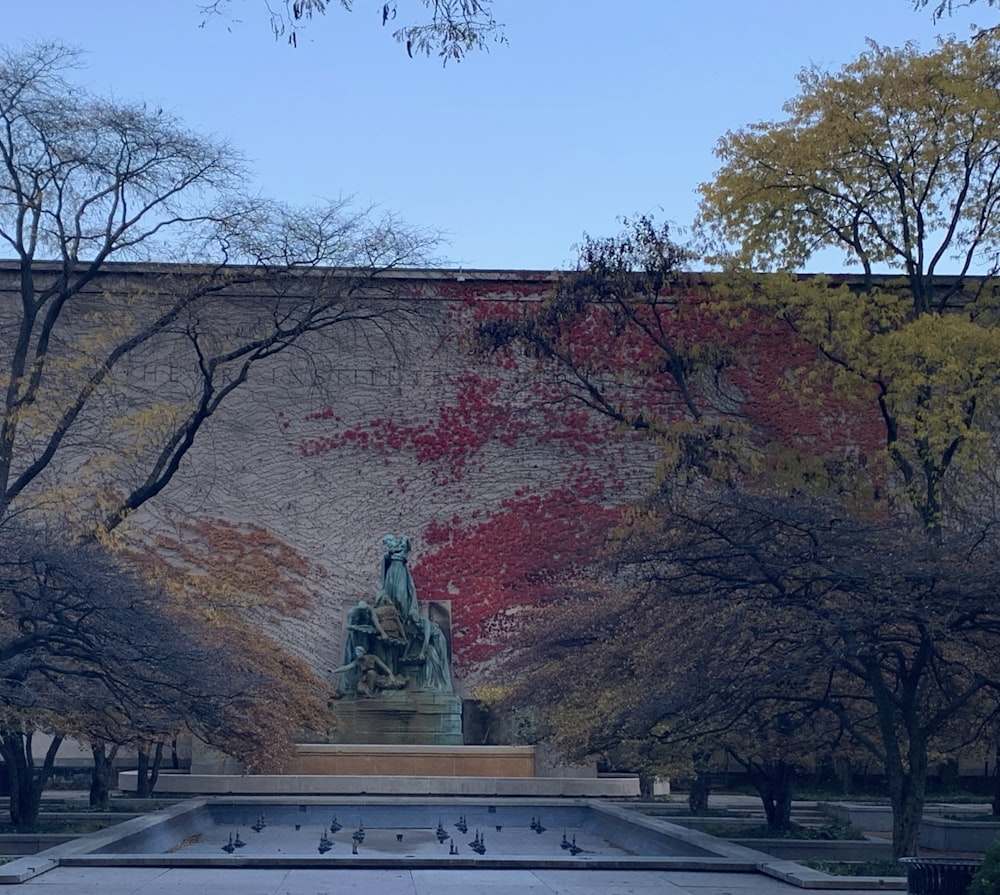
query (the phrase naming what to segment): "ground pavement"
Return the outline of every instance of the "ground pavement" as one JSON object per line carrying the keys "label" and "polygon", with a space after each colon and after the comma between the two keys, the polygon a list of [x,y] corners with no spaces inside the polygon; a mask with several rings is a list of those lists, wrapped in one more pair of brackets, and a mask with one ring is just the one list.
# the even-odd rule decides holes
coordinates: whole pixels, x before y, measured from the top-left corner
{"label": "ground pavement", "polygon": [[358,895],[655,895],[824,895],[872,895],[872,890],[805,890],[759,874],[676,871],[529,870],[453,870],[253,869],[247,870],[135,868],[82,868],[60,867],[21,884],[0,886],[1,895]]}

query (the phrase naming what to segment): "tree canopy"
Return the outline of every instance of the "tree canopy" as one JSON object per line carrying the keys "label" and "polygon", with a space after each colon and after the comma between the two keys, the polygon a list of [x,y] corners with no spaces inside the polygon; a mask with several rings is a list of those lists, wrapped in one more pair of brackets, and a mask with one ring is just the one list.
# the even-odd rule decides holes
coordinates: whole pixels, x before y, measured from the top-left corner
{"label": "tree canopy", "polygon": [[836,73],[810,67],[799,74],[800,94],[786,103],[784,121],[758,123],[724,135],[715,151],[722,163],[712,182],[702,185],[702,219],[730,260],[755,270],[799,270],[823,247],[843,250],[848,265],[858,266],[868,278],[877,269],[896,269],[906,278],[916,312],[942,309],[961,288],[961,278],[971,273],[991,276],[1000,264],[998,185],[1000,37],[992,35],[969,42],[941,38],[934,50],[923,54],[912,43],[896,49],[870,43],[867,51]]}
{"label": "tree canopy", "polygon": [[885,770],[894,812],[894,847],[898,856],[915,849],[929,760],[990,736],[995,722],[1000,668],[994,658],[1000,627],[992,596],[997,545],[982,535],[935,540],[916,521],[892,514],[865,518],[835,500],[804,495],[750,493],[744,488],[666,500],[662,523],[654,523],[654,535],[636,525],[638,556],[654,562],[653,579],[660,581],[671,607],[686,606],[683,631],[703,632],[697,654],[702,680],[711,680],[699,703],[681,701],[687,712],[731,722],[748,709],[771,702],[771,714],[830,712],[838,727],[872,755]]}
{"label": "tree canopy", "polygon": [[[961,497],[961,473],[979,465],[995,419],[1000,353],[995,313],[995,275],[1000,267],[1000,117],[997,113],[1000,77],[1000,37],[990,34],[969,42],[943,40],[925,55],[911,45],[897,49],[875,46],[836,73],[809,68],[800,75],[801,93],[787,104],[785,121],[758,123],[723,136],[716,151],[722,163],[713,181],[702,185],[701,224],[715,244],[716,259],[734,273],[728,286],[747,306],[769,316],[817,349],[822,363],[794,378],[804,392],[818,368],[832,372],[840,388],[876,408],[884,427],[884,460],[904,487],[899,491],[931,529],[942,525]],[[823,278],[763,276],[759,270],[795,271],[823,248],[840,249],[862,271],[857,281],[834,288]]]}
{"label": "tree canopy", "polygon": [[863,519],[835,500],[727,487],[699,488],[660,490],[624,528],[621,541],[607,555],[603,574],[522,615],[515,639],[522,645],[504,676],[516,682],[507,699],[537,705],[563,748],[572,755],[612,754],[623,745],[646,743],[649,754],[667,756],[725,748],[764,778],[763,769],[815,762],[860,746],[884,768],[895,813],[894,843],[898,856],[915,848],[929,759],[989,738],[995,722],[1000,669],[996,659],[1000,620],[994,601],[996,546],[983,539],[939,543],[898,515]]}
{"label": "tree canopy", "polygon": [[[530,305],[519,318],[486,322],[480,332],[490,345],[522,346],[556,386],[549,401],[571,398],[618,420],[621,432],[646,433],[669,452],[654,493],[628,515],[591,574],[515,618],[514,657],[496,681],[516,679],[513,698],[535,705],[567,752],[627,755],[641,767],[723,747],[751,767],[778,820],[790,763],[864,749],[884,767],[892,790],[898,854],[913,852],[929,762],[985,732],[995,713],[997,623],[989,594],[995,588],[989,453],[996,407],[996,350],[989,289],[952,291],[946,310],[917,309],[907,281],[875,274],[835,284],[826,279],[762,274],[737,265],[703,285],[677,272],[651,278],[659,263],[637,262],[628,231],[621,242],[587,241],[580,274],[550,301]],[[942,478],[950,473],[947,505]]]}
{"label": "tree canopy", "polygon": [[[394,40],[403,45],[411,58],[416,55],[437,56],[445,65],[449,61],[459,61],[471,52],[487,49],[490,42],[504,42],[503,26],[495,21],[492,14],[493,0],[421,0],[423,11],[415,0],[378,0],[363,5],[380,18],[382,26],[391,27]],[[356,0],[283,0],[284,11],[279,7],[267,6],[271,28],[276,38],[285,38],[291,46],[297,46],[302,28],[313,16],[325,14],[330,6],[338,4],[345,12],[353,11]],[[241,0],[213,0],[200,6],[201,11],[208,16],[234,17],[233,5]],[[418,10],[407,25],[405,15],[412,9]]]}
{"label": "tree canopy", "polygon": [[[274,673],[273,663],[261,662],[248,637],[219,638],[210,626],[192,623],[191,612],[172,611],[173,598],[159,585],[144,578],[136,566],[95,543],[72,543],[72,532],[64,528],[26,527],[7,523],[0,548],[0,603],[4,612],[0,628],[0,749],[11,785],[11,818],[20,827],[31,827],[37,815],[41,790],[53,765],[54,749],[40,768],[33,767],[31,733],[36,727],[53,733],[55,746],[63,736],[73,736],[96,747],[130,745],[143,749],[190,731],[246,754],[263,756],[289,742],[288,733],[276,735],[270,716],[287,720],[279,706],[302,703],[284,675]],[[301,718],[318,716],[316,707]]]}
{"label": "tree canopy", "polygon": [[[808,69],[783,121],[759,123],[725,135],[717,148],[723,166],[702,190],[701,226],[723,271],[711,284],[718,301],[701,305],[742,335],[753,329],[776,335],[787,351],[775,368],[763,418],[780,414],[783,400],[807,418],[869,419],[875,440],[846,439],[823,458],[817,440],[812,451],[831,475],[815,476],[807,440],[793,438],[798,466],[782,479],[774,462],[725,464],[725,475],[665,475],[661,489],[632,516],[622,541],[611,546],[605,582],[553,611],[545,642],[527,648],[536,658],[538,701],[570,739],[593,744],[627,734],[669,743],[678,729],[765,746],[772,737],[810,729],[800,721],[824,717],[882,763],[891,787],[897,854],[913,852],[930,759],[983,732],[995,715],[997,625],[989,594],[995,586],[993,448],[1000,397],[1000,345],[995,317],[1000,133],[996,109],[1000,46],[994,34],[966,43],[943,39],[931,53],[872,46],[838,73]],[[730,406],[749,416],[755,406],[743,368],[762,369],[759,342],[748,336],[715,373],[735,397]],[[818,250],[840,248],[861,274],[841,281],[795,274]],[[566,683],[571,654],[552,647],[574,630],[581,698],[574,700]],[[670,344],[687,347],[677,315],[661,318]],[[577,304],[585,318],[603,314],[607,296],[592,288],[593,307]],[[689,377],[696,368],[696,352],[679,366]],[[614,327],[604,344],[622,339],[622,327]],[[613,284],[611,306],[628,292]],[[659,414],[661,428],[684,421]],[[673,631],[676,649],[665,646],[664,630]],[[675,283],[664,291],[681,304]],[[648,368],[635,366],[640,383]]]}

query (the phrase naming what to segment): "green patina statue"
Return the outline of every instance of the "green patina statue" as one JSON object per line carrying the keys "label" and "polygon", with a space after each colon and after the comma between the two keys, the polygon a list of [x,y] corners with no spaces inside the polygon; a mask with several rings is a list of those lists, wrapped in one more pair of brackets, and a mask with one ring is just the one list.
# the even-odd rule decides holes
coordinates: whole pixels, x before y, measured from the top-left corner
{"label": "green patina statue", "polygon": [[[448,639],[439,624],[421,614],[414,583],[408,567],[411,544],[408,536],[387,534],[382,539],[384,550],[381,567],[381,585],[374,604],[361,600],[347,612],[343,664],[332,672],[341,675],[340,694],[349,697],[375,698],[381,690],[402,689],[452,694]],[[400,673],[404,667],[409,673]]]}

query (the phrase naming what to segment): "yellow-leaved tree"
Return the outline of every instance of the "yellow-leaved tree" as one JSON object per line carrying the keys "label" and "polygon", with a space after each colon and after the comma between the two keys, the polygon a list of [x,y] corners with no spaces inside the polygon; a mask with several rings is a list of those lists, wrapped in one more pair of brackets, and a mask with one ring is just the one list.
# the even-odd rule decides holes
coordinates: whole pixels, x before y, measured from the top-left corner
{"label": "yellow-leaved tree", "polygon": [[[875,45],[836,72],[810,68],[800,73],[800,93],[786,104],[784,120],[757,123],[726,134],[716,147],[721,166],[712,181],[702,185],[701,226],[721,267],[735,307],[766,316],[816,348],[818,363],[790,372],[786,387],[807,396],[813,377],[833,375],[843,393],[868,404],[883,423],[882,446],[857,460],[881,481],[882,512],[901,514],[934,544],[947,545],[954,536],[986,535],[995,520],[994,463],[1000,390],[1000,332],[996,313],[1000,239],[1000,35],[986,33],[972,41],[940,40],[931,52]],[[926,635],[912,638],[885,628],[883,649],[895,655],[897,672],[859,677],[878,704],[877,735],[859,739],[885,766],[895,815],[894,842],[896,854],[914,853],[929,755],[941,746],[943,733],[962,719],[968,730],[985,717],[967,693],[940,689],[922,658],[934,644],[933,626],[917,618],[913,629]],[[828,278],[794,275],[823,251],[839,250],[859,274],[835,286]],[[946,596],[954,605],[935,608],[958,618],[964,610],[960,587]],[[970,679],[995,685],[993,667],[971,667]],[[900,591],[897,597],[899,618],[921,607]],[[864,663],[863,647],[847,645],[845,655]],[[886,554],[885,564],[913,561]]]}
{"label": "yellow-leaved tree", "polygon": [[[810,68],[800,74],[801,93],[786,104],[784,121],[758,123],[724,135],[716,150],[722,164],[713,181],[702,185],[701,225],[714,243],[715,259],[732,272],[735,291],[750,305],[771,314],[816,348],[835,372],[842,387],[873,402],[885,425],[885,458],[903,483],[908,501],[931,531],[941,527],[948,499],[960,500],[960,490],[948,488],[963,468],[976,468],[990,442],[1000,379],[1000,331],[996,326],[996,277],[1000,258],[1000,37],[986,35],[973,41],[942,40],[932,52],[922,54],[912,45],[894,49],[875,45],[837,73]],[[847,263],[860,269],[858,280],[832,288],[827,280],[792,276],[822,250],[841,250]],[[805,390],[813,370],[806,370],[795,384]]]}

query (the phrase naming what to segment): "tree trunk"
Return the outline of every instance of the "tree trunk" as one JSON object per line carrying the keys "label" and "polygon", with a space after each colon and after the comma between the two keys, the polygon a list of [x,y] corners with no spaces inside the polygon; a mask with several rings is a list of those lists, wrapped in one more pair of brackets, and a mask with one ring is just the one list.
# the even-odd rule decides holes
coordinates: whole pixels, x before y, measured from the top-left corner
{"label": "tree trunk", "polygon": [[833,770],[840,787],[842,795],[846,797],[852,793],[854,788],[853,782],[854,778],[853,769],[851,762],[848,758],[838,756],[833,758]]}
{"label": "tree trunk", "polygon": [[769,829],[778,832],[785,832],[791,828],[791,789],[792,767],[783,760],[775,762],[764,762],[747,766],[752,782],[762,801]]}
{"label": "tree trunk", "polygon": [[991,804],[993,816],[1000,816],[1000,742],[995,747],[993,775],[994,780],[993,789],[993,796]]}
{"label": "tree trunk", "polygon": [[33,832],[37,826],[42,794],[52,772],[57,751],[62,741],[62,737],[53,737],[41,767],[36,768],[32,754],[32,735],[14,731],[3,731],[0,735],[0,752],[7,766],[10,794],[9,810],[11,822],[17,832]]}
{"label": "tree trunk", "polygon": [[889,752],[886,764],[887,780],[893,813],[893,859],[918,855],[919,833],[926,793],[926,784],[929,758],[926,740],[913,733],[917,726],[913,722],[910,726],[911,731],[905,752],[906,762],[905,766],[898,751]]}
{"label": "tree trunk", "polygon": [[917,855],[918,849],[920,826],[925,799],[926,769],[922,770],[919,767],[909,773],[893,774],[889,780],[889,784],[893,814],[893,859]]}
{"label": "tree trunk", "polygon": [[138,750],[137,797],[142,798],[149,798],[152,794],[156,784],[162,762],[163,752],[163,741],[157,743],[151,760],[149,753],[143,749]]}
{"label": "tree trunk", "polygon": [[[917,855],[920,823],[925,800],[928,765],[928,730],[920,725],[918,687],[932,648],[929,639],[924,637],[899,694],[890,694],[882,675],[882,668],[875,661],[869,662],[867,678],[875,696],[880,732],[885,751],[882,755],[893,813],[893,859]],[[905,732],[905,738],[900,736],[900,731]]]}
{"label": "tree trunk", "polygon": [[89,803],[91,808],[108,809],[112,784],[114,778],[113,765],[118,749],[117,745],[113,746],[109,754],[104,743],[92,745],[93,764]]}
{"label": "tree trunk", "polygon": [[692,814],[697,815],[701,815],[707,813],[708,809],[708,803],[710,792],[710,780],[707,772],[699,771],[695,779],[692,781],[688,798],[689,809]]}
{"label": "tree trunk", "polygon": [[899,803],[893,798],[893,858],[897,860],[902,857],[916,855],[918,850],[919,836],[923,805],[923,800],[907,795]]}
{"label": "tree trunk", "polygon": [[655,775],[645,771],[640,771],[638,774],[640,794],[640,801],[652,801],[654,798]]}

